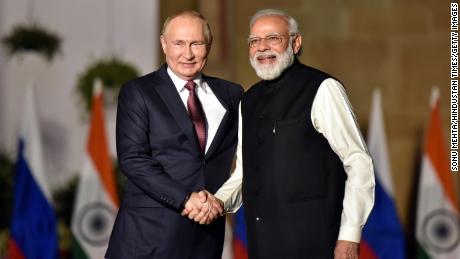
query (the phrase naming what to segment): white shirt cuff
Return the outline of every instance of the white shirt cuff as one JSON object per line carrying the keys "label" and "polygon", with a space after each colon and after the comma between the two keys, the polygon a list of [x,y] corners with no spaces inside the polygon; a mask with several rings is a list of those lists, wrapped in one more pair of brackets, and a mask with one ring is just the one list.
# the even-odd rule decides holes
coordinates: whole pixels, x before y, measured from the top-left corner
{"label": "white shirt cuff", "polygon": [[339,233],[338,240],[352,241],[353,242],[359,243],[361,239],[362,229],[363,228],[357,227],[345,226],[341,226],[340,229]]}

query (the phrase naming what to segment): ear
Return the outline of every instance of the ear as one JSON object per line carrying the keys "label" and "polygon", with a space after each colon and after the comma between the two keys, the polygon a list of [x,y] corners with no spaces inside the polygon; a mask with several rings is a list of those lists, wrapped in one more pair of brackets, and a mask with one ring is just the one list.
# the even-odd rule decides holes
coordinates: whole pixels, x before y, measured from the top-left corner
{"label": "ear", "polygon": [[292,47],[293,47],[294,54],[298,54],[300,50],[302,42],[302,38],[300,34],[301,33],[297,33],[293,41]]}
{"label": "ear", "polygon": [[166,53],[166,41],[163,35],[161,35],[160,38],[160,42],[164,53]]}

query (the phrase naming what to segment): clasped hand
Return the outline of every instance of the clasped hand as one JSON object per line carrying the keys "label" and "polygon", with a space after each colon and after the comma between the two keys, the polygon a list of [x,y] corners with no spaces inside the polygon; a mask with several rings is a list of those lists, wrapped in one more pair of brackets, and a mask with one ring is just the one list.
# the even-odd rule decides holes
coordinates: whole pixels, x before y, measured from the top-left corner
{"label": "clasped hand", "polygon": [[183,211],[181,213],[182,216],[186,216],[190,219],[201,224],[209,224],[213,221],[217,219],[218,217],[223,215],[223,202],[207,191],[205,190],[198,192],[193,192],[185,203]]}

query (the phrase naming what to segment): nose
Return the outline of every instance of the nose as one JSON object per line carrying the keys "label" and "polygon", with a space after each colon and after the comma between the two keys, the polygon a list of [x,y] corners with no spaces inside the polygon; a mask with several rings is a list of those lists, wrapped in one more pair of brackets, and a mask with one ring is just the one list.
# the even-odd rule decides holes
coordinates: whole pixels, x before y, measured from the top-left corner
{"label": "nose", "polygon": [[193,59],[194,58],[194,54],[192,49],[192,45],[191,47],[190,45],[186,47],[185,50],[184,57],[189,60]]}
{"label": "nose", "polygon": [[261,39],[261,41],[259,43],[257,47],[257,51],[262,52],[267,50],[271,47],[270,46],[266,41],[265,39]]}

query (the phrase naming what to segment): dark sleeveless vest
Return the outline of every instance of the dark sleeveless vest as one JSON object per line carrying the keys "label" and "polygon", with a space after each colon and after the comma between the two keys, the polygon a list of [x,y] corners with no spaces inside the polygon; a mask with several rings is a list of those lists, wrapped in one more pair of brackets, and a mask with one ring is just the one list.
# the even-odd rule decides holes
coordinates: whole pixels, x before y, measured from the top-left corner
{"label": "dark sleeveless vest", "polygon": [[341,160],[332,150],[324,136],[316,131],[311,121],[311,107],[319,86],[329,75],[300,63],[296,60],[278,79],[270,81],[262,81],[252,87],[244,96],[242,102],[243,136],[243,199],[245,208],[249,251],[249,258],[256,259],[284,258],[289,259],[322,259],[333,258],[333,252],[339,231],[346,176]]}

